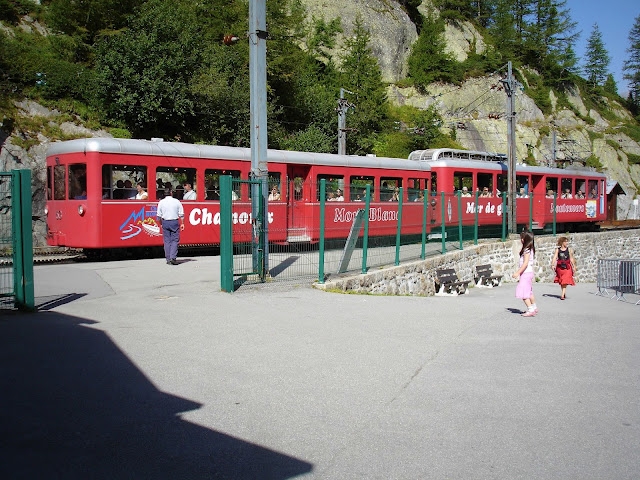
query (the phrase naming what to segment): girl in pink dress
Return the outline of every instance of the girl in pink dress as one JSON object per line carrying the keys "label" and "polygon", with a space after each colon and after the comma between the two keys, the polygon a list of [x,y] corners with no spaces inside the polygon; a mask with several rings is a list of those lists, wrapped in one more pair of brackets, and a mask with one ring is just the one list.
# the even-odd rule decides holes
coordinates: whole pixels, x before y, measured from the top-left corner
{"label": "girl in pink dress", "polygon": [[513,278],[520,278],[516,290],[515,297],[523,300],[526,307],[526,311],[522,313],[522,316],[529,317],[535,316],[538,312],[532,288],[535,274],[533,267],[535,263],[535,251],[534,236],[532,232],[526,231],[521,232],[521,239],[522,247],[520,251],[519,266],[518,270],[513,273]]}

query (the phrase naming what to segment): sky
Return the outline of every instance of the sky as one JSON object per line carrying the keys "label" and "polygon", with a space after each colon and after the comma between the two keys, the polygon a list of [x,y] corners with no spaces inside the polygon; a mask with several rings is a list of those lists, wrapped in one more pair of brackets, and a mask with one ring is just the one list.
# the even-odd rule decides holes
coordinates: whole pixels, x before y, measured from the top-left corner
{"label": "sky", "polygon": [[636,0],[566,0],[566,6],[570,11],[571,20],[577,22],[576,31],[582,31],[576,45],[576,53],[580,59],[580,65],[583,65],[586,45],[595,23],[597,23],[605,46],[611,58],[609,71],[613,74],[617,84],[618,92],[621,96],[626,97],[628,90],[627,82],[623,79],[622,65],[627,56],[626,50],[629,46],[628,36],[636,17],[640,15],[640,1]]}

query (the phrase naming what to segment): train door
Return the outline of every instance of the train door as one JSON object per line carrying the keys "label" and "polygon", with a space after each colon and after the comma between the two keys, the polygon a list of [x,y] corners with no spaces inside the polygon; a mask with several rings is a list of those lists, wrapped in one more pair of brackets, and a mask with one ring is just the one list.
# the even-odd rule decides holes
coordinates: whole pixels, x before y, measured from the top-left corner
{"label": "train door", "polygon": [[533,195],[532,215],[532,225],[534,229],[543,228],[545,223],[546,203],[547,184],[543,175],[534,175],[530,176],[532,184],[530,190],[530,195]]}
{"label": "train door", "polygon": [[310,215],[306,207],[307,203],[311,202],[312,185],[308,182],[310,169],[310,166],[300,165],[289,165],[287,170],[288,186],[288,190],[287,194],[288,198],[287,229],[287,237],[288,241],[311,241],[311,232],[307,230],[307,222],[311,223],[311,219],[305,218]]}

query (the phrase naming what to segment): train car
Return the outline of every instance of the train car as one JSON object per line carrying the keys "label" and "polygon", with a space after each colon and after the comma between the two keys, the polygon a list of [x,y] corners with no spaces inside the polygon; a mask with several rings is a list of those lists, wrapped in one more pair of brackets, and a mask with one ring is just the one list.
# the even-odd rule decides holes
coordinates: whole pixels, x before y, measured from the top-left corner
{"label": "train car", "polygon": [[[529,226],[530,220],[534,229],[549,229],[555,220],[558,228],[575,229],[596,229],[598,223],[606,219],[606,176],[585,168],[571,167],[562,169],[518,164],[516,168],[516,221],[518,225]],[[503,208],[500,193],[507,191],[508,177],[508,163],[505,155],[484,152],[448,149],[433,149],[413,152],[409,158],[415,161],[425,161],[431,165],[432,192],[450,194],[462,191],[461,214],[465,225],[472,225],[477,214],[480,225],[502,224]],[[457,225],[459,221],[458,209],[449,204],[457,199],[452,195],[447,195],[444,200],[449,203],[445,209],[445,225]],[[440,225],[442,221],[441,208],[433,208],[432,222]]]}
{"label": "train car", "polygon": [[[220,242],[220,205],[219,180],[221,175],[230,175],[237,180],[249,180],[251,165],[251,149],[131,139],[90,138],[53,143],[47,151],[47,238],[50,245],[85,249],[86,253],[104,249],[163,246],[161,230],[156,221],[157,202],[161,199],[165,186],[170,186],[183,201],[186,227],[181,236],[181,245],[214,245]],[[422,203],[413,201],[420,198],[421,193],[430,189],[430,164],[400,159],[268,150],[269,185],[268,224],[270,242],[284,243],[317,241],[319,233],[320,180],[325,180],[329,197],[326,206],[326,238],[346,238],[355,213],[363,207],[364,195],[368,184],[372,195],[370,207],[371,235],[394,235],[397,227],[397,193],[401,190],[406,204],[403,215],[409,222],[421,225]],[[234,241],[247,241],[251,234],[251,201],[249,184],[234,181],[233,203]],[[195,200],[185,200],[183,186],[195,190]]]}

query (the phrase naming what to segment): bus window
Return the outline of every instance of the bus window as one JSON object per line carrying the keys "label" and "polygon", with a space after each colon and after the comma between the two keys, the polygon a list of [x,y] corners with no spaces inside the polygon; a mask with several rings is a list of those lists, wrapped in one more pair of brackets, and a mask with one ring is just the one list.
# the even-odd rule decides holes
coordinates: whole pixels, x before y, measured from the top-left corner
{"label": "bus window", "polygon": [[66,177],[64,165],[57,165],[53,167],[54,169],[54,190],[53,194],[55,200],[64,200],[66,191],[65,186],[65,181]]}
{"label": "bus window", "polygon": [[372,199],[374,196],[375,185],[374,184],[374,177],[364,176],[350,176],[349,201],[365,201],[366,197],[366,189],[367,185],[370,185],[370,194]]}
{"label": "bus window", "polygon": [[558,194],[558,178],[556,177],[547,177],[546,180],[546,197],[549,198],[554,198],[554,194],[557,198]]}
{"label": "bus window", "polygon": [[316,194],[317,201],[320,201],[320,184],[321,180],[325,179],[326,199],[328,201],[333,201],[341,196],[344,201],[344,176],[340,175],[329,175],[321,174],[317,176],[317,196]]}
{"label": "bus window", "polygon": [[86,164],[73,164],[69,166],[68,199],[86,199],[87,195],[86,168]]}
{"label": "bus window", "polygon": [[573,197],[573,190],[572,179],[570,178],[562,178],[561,181],[561,190],[560,197],[564,199],[572,199]]}
{"label": "bus window", "polygon": [[478,173],[477,178],[477,187],[480,191],[480,197],[493,197],[495,193],[494,190],[493,178],[493,174],[482,173]]}
{"label": "bus window", "polygon": [[399,178],[384,178],[384,177],[380,179],[380,201],[399,201],[399,189],[402,185],[402,180]]}
{"label": "bus window", "polygon": [[[205,169],[205,187],[206,189],[205,200],[210,200],[219,201],[220,199],[219,180],[221,175],[231,175],[233,180],[239,180],[241,175],[239,170],[223,170]],[[239,200],[241,197],[241,184],[238,182],[232,182],[232,200]],[[197,198],[202,199],[202,196],[198,195]]]}
{"label": "bus window", "polygon": [[455,171],[453,181],[454,181],[453,190],[452,194],[460,191],[465,187],[467,187],[467,190],[472,191],[473,189],[473,172],[461,172]]}
{"label": "bus window", "polygon": [[156,169],[156,175],[155,186],[157,199],[161,199],[164,195],[164,188],[171,188],[173,192],[173,196],[178,199],[182,200],[185,192],[184,187],[184,183],[190,183],[192,188],[196,193],[196,198],[190,198],[194,200],[202,199],[202,194],[198,195],[196,184],[196,168],[187,168],[168,166],[161,166]]}

